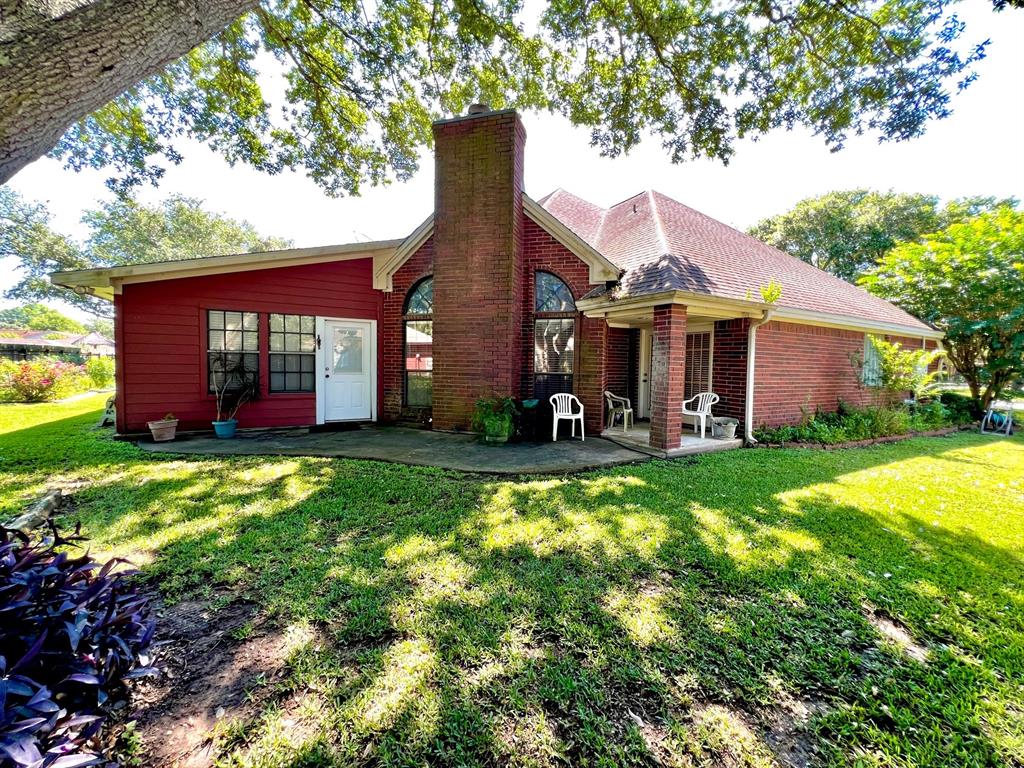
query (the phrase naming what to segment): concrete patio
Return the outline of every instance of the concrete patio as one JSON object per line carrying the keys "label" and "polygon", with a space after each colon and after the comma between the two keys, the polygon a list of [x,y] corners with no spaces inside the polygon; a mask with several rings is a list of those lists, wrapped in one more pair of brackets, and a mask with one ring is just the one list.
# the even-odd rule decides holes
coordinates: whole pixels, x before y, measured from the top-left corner
{"label": "concrete patio", "polygon": [[518,443],[497,447],[485,446],[473,435],[394,427],[365,427],[341,431],[311,431],[307,429],[240,431],[234,439],[223,440],[204,434],[180,436],[172,442],[155,443],[147,439],[139,442],[139,447],[150,452],[223,456],[235,455],[310,456],[376,460],[422,466],[431,466],[467,472],[508,475],[564,473],[633,463],[648,460],[651,454],[595,436],[583,442],[577,439],[561,439],[557,442]]}
{"label": "concrete patio", "polygon": [[675,458],[742,447],[742,439],[702,438],[698,435],[686,432],[682,434],[680,447],[666,451],[650,446],[650,422],[642,421],[632,425],[625,433],[621,426],[612,427],[602,431],[602,437],[624,447],[658,458]]}

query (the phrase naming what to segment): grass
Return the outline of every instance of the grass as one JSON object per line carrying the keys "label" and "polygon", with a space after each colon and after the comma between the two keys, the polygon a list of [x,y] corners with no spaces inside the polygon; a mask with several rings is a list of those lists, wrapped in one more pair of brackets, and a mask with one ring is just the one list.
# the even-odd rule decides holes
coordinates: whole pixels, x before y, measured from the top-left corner
{"label": "grass", "polygon": [[205,595],[215,606],[243,597],[260,605],[259,619],[235,632],[235,643],[255,632],[283,633],[290,648],[286,673],[260,680],[274,690],[252,717],[218,725],[214,753],[222,766],[620,765],[772,766],[773,725],[803,707],[813,714],[807,741],[788,744],[822,765],[897,766],[1024,765],[1024,442],[964,433],[851,451],[763,450],[713,454],[685,462],[657,462],[572,477],[500,481],[372,462],[285,458],[186,459],[144,453],[93,429],[103,396],[62,405],[0,406],[0,513],[7,517],[52,483],[75,488],[76,514],[96,549],[133,558],[170,600]]}

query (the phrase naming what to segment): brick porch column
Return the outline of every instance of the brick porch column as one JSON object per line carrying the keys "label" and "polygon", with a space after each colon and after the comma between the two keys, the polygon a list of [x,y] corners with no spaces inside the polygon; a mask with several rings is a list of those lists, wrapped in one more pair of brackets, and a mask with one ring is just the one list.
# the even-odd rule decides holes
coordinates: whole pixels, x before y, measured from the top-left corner
{"label": "brick porch column", "polygon": [[685,306],[676,304],[658,306],[654,307],[653,328],[653,345],[651,365],[651,399],[650,446],[663,450],[670,450],[680,447],[682,431],[682,416],[681,409],[684,398],[684,384],[687,314]]}
{"label": "brick porch column", "polygon": [[603,392],[607,387],[607,344],[608,324],[603,318],[588,318],[580,315],[578,335],[579,349],[577,356],[578,366],[574,389],[576,395],[584,405],[586,434],[598,436],[603,428],[604,406]]}

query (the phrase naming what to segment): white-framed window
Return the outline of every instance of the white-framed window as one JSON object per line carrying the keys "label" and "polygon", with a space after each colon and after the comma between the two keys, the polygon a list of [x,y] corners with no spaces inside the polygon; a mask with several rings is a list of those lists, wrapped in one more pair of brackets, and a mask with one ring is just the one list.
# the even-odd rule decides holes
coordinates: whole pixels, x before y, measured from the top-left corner
{"label": "white-framed window", "polygon": [[882,383],[881,359],[877,348],[873,342],[871,336],[865,336],[864,343],[863,361],[861,375],[863,384],[872,387],[879,387]]}
{"label": "white-framed window", "polygon": [[316,341],[314,316],[275,313],[270,313],[269,318],[269,392],[315,392],[314,376]]}
{"label": "white-framed window", "polygon": [[229,389],[241,387],[246,380],[259,378],[259,338],[258,313],[252,312],[217,310],[209,309],[207,316],[208,391],[213,393],[227,381]]}

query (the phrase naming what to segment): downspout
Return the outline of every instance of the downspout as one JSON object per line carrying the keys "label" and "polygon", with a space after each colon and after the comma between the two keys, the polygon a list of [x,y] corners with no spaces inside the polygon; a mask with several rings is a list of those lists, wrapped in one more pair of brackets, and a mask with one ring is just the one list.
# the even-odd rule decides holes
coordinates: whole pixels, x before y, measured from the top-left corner
{"label": "downspout", "polygon": [[751,446],[758,444],[753,435],[754,391],[756,343],[756,332],[758,328],[770,321],[773,314],[773,308],[767,308],[761,318],[750,325],[748,329],[748,347],[746,377],[744,431],[744,445]]}

